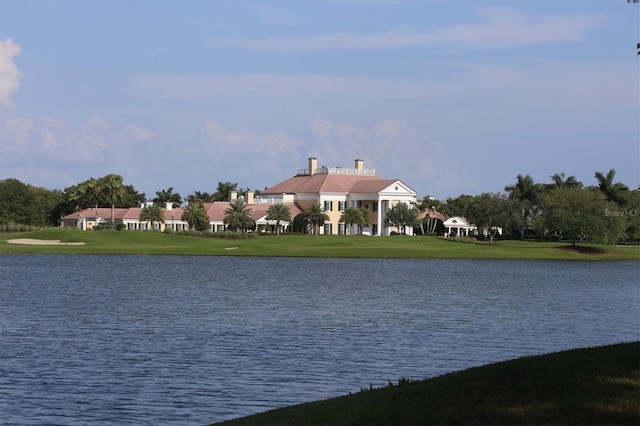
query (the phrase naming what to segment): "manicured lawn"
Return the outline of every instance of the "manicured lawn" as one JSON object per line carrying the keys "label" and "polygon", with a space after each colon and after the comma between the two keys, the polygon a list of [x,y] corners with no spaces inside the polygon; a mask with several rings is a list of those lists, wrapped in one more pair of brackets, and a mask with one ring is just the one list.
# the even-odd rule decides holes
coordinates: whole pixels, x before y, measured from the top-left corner
{"label": "manicured lawn", "polygon": [[[347,257],[400,258],[451,258],[484,259],[616,260],[629,259],[640,260],[640,247],[582,245],[590,248],[584,252],[569,250],[564,243],[517,241],[497,241],[492,244],[459,242],[432,237],[404,236],[380,237],[358,236],[318,236],[296,235],[266,236],[247,239],[226,239],[193,237],[152,232],[104,231],[86,231],[51,229],[33,232],[0,234],[0,253],[58,253],[81,254],[149,254],[260,256]],[[32,246],[7,244],[6,239],[29,238],[47,240],[59,240],[63,242],[85,242],[84,246]]]}
{"label": "manicured lawn", "polygon": [[574,350],[534,357],[523,358],[466,370],[422,381],[365,391],[329,400],[307,403],[222,423],[231,426],[254,425],[473,425],[597,425],[613,424],[637,426],[640,422],[640,341],[603,347]]}

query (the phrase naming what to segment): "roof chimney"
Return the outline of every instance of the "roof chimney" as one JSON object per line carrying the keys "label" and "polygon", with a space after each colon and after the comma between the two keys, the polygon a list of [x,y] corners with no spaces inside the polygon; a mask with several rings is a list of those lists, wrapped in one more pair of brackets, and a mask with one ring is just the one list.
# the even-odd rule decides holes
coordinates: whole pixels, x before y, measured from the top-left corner
{"label": "roof chimney", "polygon": [[173,204],[171,201],[167,201],[166,203],[165,201],[165,210],[172,210]]}
{"label": "roof chimney", "polygon": [[231,191],[230,194],[230,202],[233,202],[237,200],[237,191]]}
{"label": "roof chimney", "polygon": [[309,174],[310,176],[314,175],[317,168],[317,158],[315,157],[310,157],[309,160]]}
{"label": "roof chimney", "polygon": [[254,192],[252,191],[247,191],[246,194],[246,203],[249,204],[253,204],[254,202]]}
{"label": "roof chimney", "polygon": [[358,173],[359,174],[363,172],[364,170],[364,161],[361,159],[356,159],[355,162],[355,167]]}

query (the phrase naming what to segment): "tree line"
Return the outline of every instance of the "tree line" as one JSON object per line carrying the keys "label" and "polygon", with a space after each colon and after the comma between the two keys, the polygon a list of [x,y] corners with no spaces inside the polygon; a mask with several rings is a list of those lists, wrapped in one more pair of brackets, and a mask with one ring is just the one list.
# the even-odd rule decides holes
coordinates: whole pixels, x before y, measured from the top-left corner
{"label": "tree line", "polygon": [[[443,201],[435,200],[426,197],[415,205],[415,213],[426,212],[430,213],[439,212],[446,216],[462,216],[477,226],[491,241],[500,228],[506,238],[527,238],[570,241],[574,245],[579,241],[589,241],[602,243],[631,242],[640,242],[640,188],[631,191],[626,185],[615,181],[615,169],[606,173],[598,172],[594,174],[596,185],[586,186],[573,176],[566,177],[564,173],[552,174],[550,183],[535,183],[530,175],[518,175],[514,184],[506,185],[503,192],[486,192],[475,196],[463,195]],[[417,216],[406,224],[421,226],[421,233],[434,233],[433,217],[427,216],[420,221]]]}
{"label": "tree line", "polygon": [[[465,194],[444,200],[437,200],[427,196],[411,205],[400,203],[388,210],[384,217],[384,225],[395,227],[401,235],[410,226],[414,228],[414,233],[426,235],[442,235],[445,231],[437,213],[447,217],[462,216],[477,226],[492,242],[499,229],[502,237],[512,238],[563,239],[575,244],[582,240],[606,243],[640,241],[640,189],[630,190],[626,185],[615,181],[615,169],[605,173],[595,172],[596,185],[586,186],[573,176],[566,177],[564,173],[552,175],[550,183],[535,183],[530,175],[517,175],[515,183],[504,186],[504,192],[487,192],[474,196]],[[111,207],[112,224],[115,208],[139,207],[146,199],[145,193],[138,193],[132,185],[125,185],[120,175],[110,174],[101,178],[92,178],[61,190],[49,190],[26,184],[12,178],[0,181],[0,225],[19,224],[37,227],[58,226],[62,216],[90,207]],[[230,201],[232,192],[246,192],[237,183],[219,182],[215,192],[196,191],[184,198],[171,187],[157,191],[152,205],[142,208],[140,220],[147,222],[165,222],[162,208],[169,202],[176,208],[188,202],[181,219],[189,224],[190,228],[202,231],[209,230],[209,221],[203,202]],[[290,222],[294,232],[308,232],[316,235],[329,217],[319,204],[314,204],[292,219],[290,209],[282,204],[271,205],[267,213],[267,220],[276,221],[276,233],[280,232],[280,222]],[[241,198],[229,203],[223,223],[232,231],[245,231],[255,229],[250,207]],[[367,210],[359,207],[348,207],[341,213],[340,221],[348,234],[355,226],[357,234],[371,222]]]}

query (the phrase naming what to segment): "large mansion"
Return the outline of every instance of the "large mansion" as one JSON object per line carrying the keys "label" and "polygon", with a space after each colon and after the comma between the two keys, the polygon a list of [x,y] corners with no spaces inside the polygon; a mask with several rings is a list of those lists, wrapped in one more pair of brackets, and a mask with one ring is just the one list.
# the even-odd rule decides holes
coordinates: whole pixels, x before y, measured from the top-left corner
{"label": "large mansion", "polygon": [[[354,229],[348,229],[349,225],[340,221],[341,214],[347,207],[359,207],[368,211],[370,224],[359,230],[365,235],[389,235],[394,229],[384,225],[385,213],[398,203],[411,204],[416,201],[417,194],[411,187],[397,179],[385,179],[375,174],[375,170],[364,168],[364,160],[356,159],[353,168],[318,166],[317,158],[311,157],[308,161],[308,168],[298,170],[297,174],[260,192],[258,197],[251,191],[243,195],[244,201],[252,212],[252,218],[256,225],[256,231],[275,231],[276,222],[266,220],[267,210],[272,204],[281,203],[290,208],[292,219],[315,203],[322,207],[329,218],[319,230],[321,234],[352,234],[358,232],[357,225],[353,225]],[[171,203],[164,205],[164,223],[149,223],[140,220],[140,214],[145,205],[139,207],[115,209],[114,220],[116,224],[121,223],[127,230],[138,230],[153,229],[162,231],[168,228],[178,231],[189,228],[187,223],[181,220],[184,208],[172,208]],[[61,227],[76,227],[83,230],[91,229],[102,223],[111,222],[112,208],[88,208],[63,217]],[[233,192],[229,201],[207,203],[203,204],[209,218],[210,231],[225,231],[224,217],[230,201],[235,201],[239,195]],[[283,232],[291,227],[290,223],[280,222]],[[413,233],[412,227],[407,227],[405,231],[408,235]]]}

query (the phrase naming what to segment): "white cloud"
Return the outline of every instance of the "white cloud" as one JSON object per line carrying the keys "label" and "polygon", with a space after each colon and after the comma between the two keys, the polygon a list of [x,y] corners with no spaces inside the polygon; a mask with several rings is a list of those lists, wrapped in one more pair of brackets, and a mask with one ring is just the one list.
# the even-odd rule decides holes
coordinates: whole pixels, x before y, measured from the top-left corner
{"label": "white cloud", "polygon": [[227,152],[251,144],[255,139],[253,133],[241,130],[237,131],[231,130],[226,128],[221,124],[213,120],[206,120],[203,126],[203,132],[209,136],[211,142],[213,142],[217,149]]}
{"label": "white cloud", "polygon": [[225,127],[217,121],[211,120],[206,120],[203,126],[203,131],[214,145],[217,152],[234,152],[240,154],[246,151],[264,153],[271,156],[285,153],[296,153],[303,143],[291,136],[281,133],[270,133],[257,135],[252,132],[241,130],[232,130]]}
{"label": "white cloud", "polygon": [[11,97],[14,93],[18,91],[20,87],[20,83],[23,76],[22,72],[18,70],[13,58],[21,52],[21,47],[14,43],[13,39],[8,38],[0,42],[0,105],[9,110],[13,110],[14,106]]}
{"label": "white cloud", "polygon": [[127,124],[124,129],[125,134],[131,137],[135,140],[140,142],[150,140],[154,135],[154,133],[148,129],[131,124]]}
{"label": "white cloud", "polygon": [[[367,168],[375,168],[377,174],[385,178],[398,178],[420,192],[428,191],[433,194],[447,192],[456,186],[472,186],[472,182],[465,182],[460,175],[457,161],[451,158],[444,144],[435,141],[424,131],[409,126],[403,120],[384,118],[368,126],[350,123],[332,123],[327,120],[322,120],[331,130],[317,147],[313,154],[317,157],[321,165],[353,167],[344,162],[358,158],[363,159]],[[429,195],[421,192],[420,196]]]}
{"label": "white cloud", "polygon": [[84,127],[85,131],[92,131],[96,130],[105,131],[109,130],[111,127],[111,123],[106,120],[97,117],[93,117],[88,120]]}
{"label": "white cloud", "polygon": [[5,119],[0,122],[0,140],[6,140],[9,144],[13,144],[17,146],[25,146],[30,140],[30,136],[33,125],[33,120],[22,118],[16,119]]}
{"label": "white cloud", "polygon": [[68,130],[67,124],[63,121],[49,116],[42,117],[42,124],[40,129],[41,145],[44,150],[51,153],[59,152],[62,144],[68,139],[64,137]]}
{"label": "white cloud", "polygon": [[219,41],[221,45],[253,50],[291,52],[304,52],[326,50],[353,50],[392,49],[423,45],[450,45],[467,49],[511,48],[543,44],[574,42],[582,39],[586,33],[601,27],[605,19],[602,14],[532,17],[519,10],[505,8],[484,10],[479,13],[482,21],[478,23],[456,25],[446,28],[420,32],[401,29],[388,31],[376,34],[362,34],[339,33],[300,37],[276,37],[259,40],[233,39]]}

